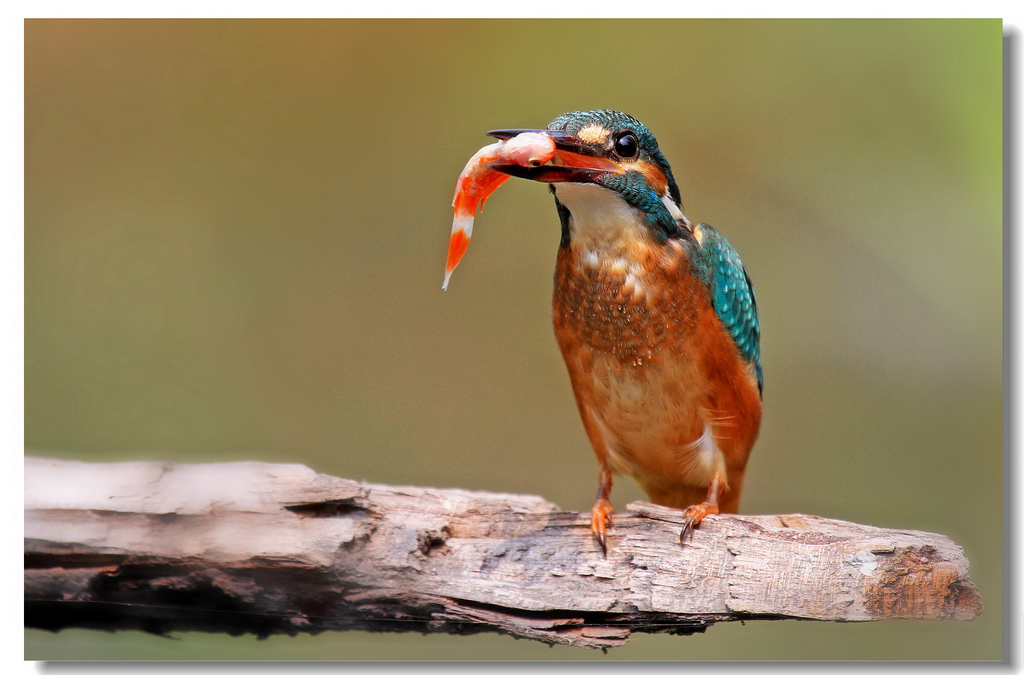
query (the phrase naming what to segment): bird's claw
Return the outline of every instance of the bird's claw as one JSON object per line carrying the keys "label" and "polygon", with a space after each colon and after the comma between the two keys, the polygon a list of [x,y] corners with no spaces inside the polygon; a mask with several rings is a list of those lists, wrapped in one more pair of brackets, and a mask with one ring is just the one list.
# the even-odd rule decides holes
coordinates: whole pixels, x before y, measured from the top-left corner
{"label": "bird's claw", "polygon": [[705,502],[699,504],[691,505],[684,510],[683,528],[680,534],[680,545],[685,545],[686,539],[692,538],[694,530],[700,523],[705,516],[718,514],[719,510],[718,506]]}
{"label": "bird's claw", "polygon": [[597,501],[592,508],[591,515],[591,530],[601,548],[603,555],[607,558],[607,540],[606,536],[613,510],[609,500],[601,498]]}

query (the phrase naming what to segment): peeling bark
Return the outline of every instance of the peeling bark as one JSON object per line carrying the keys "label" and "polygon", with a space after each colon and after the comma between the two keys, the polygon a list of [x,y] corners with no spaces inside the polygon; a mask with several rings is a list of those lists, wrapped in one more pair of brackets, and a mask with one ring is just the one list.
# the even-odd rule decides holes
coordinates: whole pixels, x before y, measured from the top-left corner
{"label": "peeling bark", "polygon": [[464,633],[495,631],[545,642],[603,649],[625,643],[633,632],[696,633],[717,621],[790,618],[848,621],[888,619],[974,619],[982,606],[962,550],[942,535],[906,530],[889,530],[806,515],[708,516],[684,548],[678,542],[682,512],[638,501],[613,518],[607,559],[589,534],[590,515],[564,511],[536,496],[365,484],[315,473],[304,466],[246,462],[196,465],[147,462],[100,464],[25,458],[25,625],[54,630],[70,627],[269,634],[348,629]]}

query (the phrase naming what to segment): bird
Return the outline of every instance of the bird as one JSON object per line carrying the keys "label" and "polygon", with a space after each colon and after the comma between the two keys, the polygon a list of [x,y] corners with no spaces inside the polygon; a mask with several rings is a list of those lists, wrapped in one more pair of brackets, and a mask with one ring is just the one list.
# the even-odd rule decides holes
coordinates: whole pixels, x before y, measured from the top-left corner
{"label": "bird", "polygon": [[693,223],[684,216],[679,186],[652,132],[634,117],[618,111],[602,109],[558,115],[545,129],[497,129],[487,135],[506,140],[527,132],[550,135],[557,151],[550,164],[492,163],[490,169],[516,177],[549,184],[562,231],[555,265],[552,309],[555,336],[566,366],[582,422],[599,464],[597,498],[591,510],[591,532],[606,557],[613,509],[609,499],[614,475],[631,475],[655,504],[684,510],[679,541],[683,546],[706,515],[737,512],[749,456],[760,429],[763,387],[758,311],[752,283],[738,253],[722,234],[706,223]]}

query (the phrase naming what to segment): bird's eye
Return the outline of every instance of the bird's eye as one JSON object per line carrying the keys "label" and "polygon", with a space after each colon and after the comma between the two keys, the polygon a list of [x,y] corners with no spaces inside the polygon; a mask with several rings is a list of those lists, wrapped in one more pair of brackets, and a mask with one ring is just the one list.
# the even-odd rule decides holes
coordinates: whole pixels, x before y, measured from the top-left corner
{"label": "bird's eye", "polygon": [[615,140],[614,148],[617,154],[623,158],[631,158],[636,157],[639,151],[639,146],[637,137],[631,132],[622,132]]}

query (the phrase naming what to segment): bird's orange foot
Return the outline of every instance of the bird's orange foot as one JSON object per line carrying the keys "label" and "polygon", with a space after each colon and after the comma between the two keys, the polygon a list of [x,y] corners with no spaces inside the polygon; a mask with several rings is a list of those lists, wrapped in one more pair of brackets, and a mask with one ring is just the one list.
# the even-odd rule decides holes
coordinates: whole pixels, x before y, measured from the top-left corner
{"label": "bird's orange foot", "polygon": [[694,528],[696,528],[705,516],[719,514],[719,507],[715,504],[704,502],[699,504],[691,505],[684,510],[683,528],[680,535],[680,544],[683,545],[686,539],[692,537]]}
{"label": "bird's orange foot", "polygon": [[606,534],[610,525],[610,521],[613,510],[610,502],[606,499],[600,497],[595,503],[591,511],[591,529],[601,548],[604,555],[607,556],[607,551]]}

